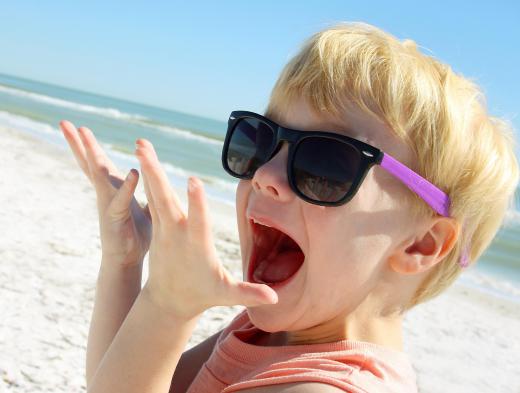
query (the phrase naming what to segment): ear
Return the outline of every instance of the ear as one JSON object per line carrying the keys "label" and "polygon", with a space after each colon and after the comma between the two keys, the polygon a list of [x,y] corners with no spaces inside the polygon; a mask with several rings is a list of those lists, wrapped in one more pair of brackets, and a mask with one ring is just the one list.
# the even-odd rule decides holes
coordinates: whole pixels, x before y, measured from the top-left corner
{"label": "ear", "polygon": [[443,260],[446,255],[452,250],[458,238],[460,231],[460,225],[454,218],[448,217],[436,217],[427,224],[426,228],[415,234],[400,245],[396,251],[389,259],[389,265],[393,271],[403,274],[416,274],[421,273],[431,268]]}

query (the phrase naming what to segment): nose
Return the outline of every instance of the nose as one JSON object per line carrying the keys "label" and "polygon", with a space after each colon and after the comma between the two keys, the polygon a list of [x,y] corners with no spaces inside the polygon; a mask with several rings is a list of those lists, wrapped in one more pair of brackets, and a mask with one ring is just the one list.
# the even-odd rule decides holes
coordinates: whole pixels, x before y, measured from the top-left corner
{"label": "nose", "polygon": [[294,196],[289,184],[287,176],[288,146],[288,142],[284,142],[278,151],[271,159],[256,170],[252,180],[252,185],[255,191],[280,202],[286,202],[291,200]]}

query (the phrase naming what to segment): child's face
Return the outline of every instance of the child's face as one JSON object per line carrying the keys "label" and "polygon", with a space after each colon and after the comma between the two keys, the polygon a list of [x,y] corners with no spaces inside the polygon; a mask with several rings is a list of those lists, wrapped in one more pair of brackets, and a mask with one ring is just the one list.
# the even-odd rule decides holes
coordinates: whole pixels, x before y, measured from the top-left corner
{"label": "child's face", "polygon": [[[288,146],[285,142],[280,151],[268,162],[259,168],[251,180],[240,180],[236,198],[237,216],[243,265],[244,279],[247,279],[247,271],[253,243],[249,214],[261,215],[289,230],[306,255],[303,265],[289,283],[277,290],[279,301],[276,305],[270,305],[248,308],[252,323],[264,331],[295,331],[316,327],[307,334],[333,336],[343,320],[355,310],[368,309],[377,313],[388,295],[388,280],[392,273],[385,262],[395,249],[409,234],[406,230],[411,224],[403,198],[407,190],[401,183],[376,165],[370,170],[354,198],[346,204],[338,207],[326,207],[310,204],[297,197],[290,188],[287,177]],[[405,144],[392,135],[391,130],[382,123],[359,110],[348,111],[341,122],[315,115],[303,101],[293,103],[288,111],[273,120],[286,127],[307,131],[313,130],[338,132],[365,141],[390,154],[406,164],[410,163],[411,154]]]}

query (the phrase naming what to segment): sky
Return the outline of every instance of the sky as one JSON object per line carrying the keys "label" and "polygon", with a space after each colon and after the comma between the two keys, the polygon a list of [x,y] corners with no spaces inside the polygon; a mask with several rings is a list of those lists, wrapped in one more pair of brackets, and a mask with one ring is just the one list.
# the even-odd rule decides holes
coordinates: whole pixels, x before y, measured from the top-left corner
{"label": "sky", "polygon": [[0,73],[8,74],[157,106],[225,121],[232,110],[239,109],[260,112],[264,110],[271,90],[282,68],[306,38],[318,31],[340,21],[359,21],[375,25],[402,40],[408,38],[417,42],[423,52],[451,65],[453,69],[478,83],[486,94],[490,113],[510,120],[520,131],[520,74],[517,69],[520,62],[520,1],[377,1],[361,2],[328,0],[312,1],[271,0],[253,1],[103,1],[18,1],[3,2],[0,13]]}

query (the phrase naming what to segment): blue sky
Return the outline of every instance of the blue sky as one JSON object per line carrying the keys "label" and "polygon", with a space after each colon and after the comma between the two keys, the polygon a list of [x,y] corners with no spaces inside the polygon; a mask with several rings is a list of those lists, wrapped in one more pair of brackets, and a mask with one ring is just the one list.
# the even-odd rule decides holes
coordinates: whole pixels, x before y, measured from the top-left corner
{"label": "blue sky", "polygon": [[2,3],[0,31],[0,72],[122,98],[222,120],[234,109],[262,111],[279,72],[304,39],[320,29],[339,21],[361,21],[375,25],[402,39],[410,38],[416,41],[424,51],[451,65],[455,71],[470,77],[482,86],[487,95],[491,113],[508,118],[520,130],[520,78],[518,68],[520,61],[520,3],[515,1],[452,1],[448,2],[386,1],[355,2],[349,1],[215,1],[121,2],[25,1],[21,0]]}

